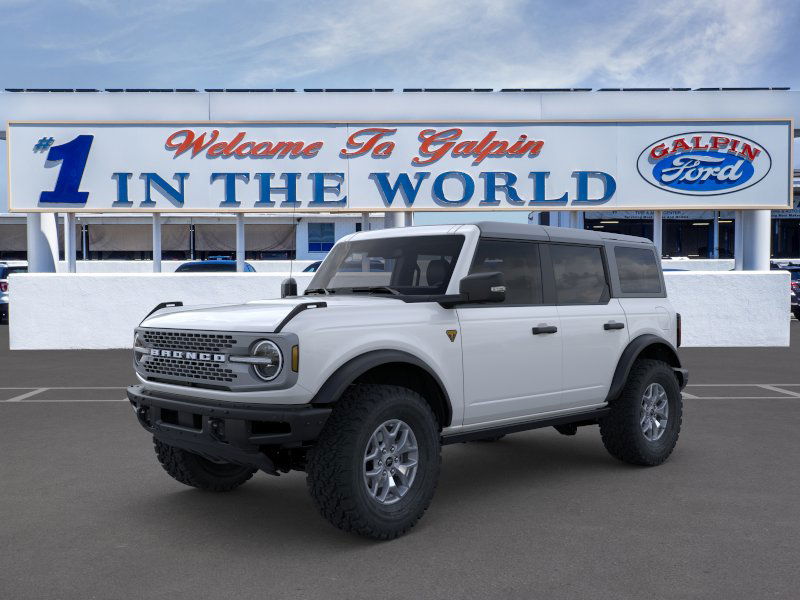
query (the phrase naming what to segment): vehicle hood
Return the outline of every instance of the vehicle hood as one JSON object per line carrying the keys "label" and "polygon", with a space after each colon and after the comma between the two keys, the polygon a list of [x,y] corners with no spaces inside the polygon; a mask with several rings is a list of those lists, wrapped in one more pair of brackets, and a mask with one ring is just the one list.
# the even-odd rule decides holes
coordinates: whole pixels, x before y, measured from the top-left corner
{"label": "vehicle hood", "polygon": [[399,299],[371,296],[362,296],[346,295],[344,296],[309,296],[271,300],[264,300],[232,305],[205,305],[167,308],[159,311],[148,317],[141,323],[142,327],[173,329],[189,329],[213,331],[229,331],[271,333],[285,319],[296,306],[307,303],[322,302],[327,304],[326,310],[341,309],[351,307],[356,309],[360,307],[401,303]]}

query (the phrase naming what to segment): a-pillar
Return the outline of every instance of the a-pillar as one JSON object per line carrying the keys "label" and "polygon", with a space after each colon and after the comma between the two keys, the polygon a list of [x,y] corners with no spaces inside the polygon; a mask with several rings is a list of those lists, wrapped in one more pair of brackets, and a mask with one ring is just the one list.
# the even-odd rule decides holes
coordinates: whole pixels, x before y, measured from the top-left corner
{"label": "a-pillar", "polygon": [[55,213],[29,213],[26,220],[27,238],[27,256],[29,272],[38,273],[55,273],[58,259],[58,245],[57,222]]}
{"label": "a-pillar", "polygon": [[742,266],[744,270],[770,270],[770,254],[771,210],[747,210],[742,212]]}

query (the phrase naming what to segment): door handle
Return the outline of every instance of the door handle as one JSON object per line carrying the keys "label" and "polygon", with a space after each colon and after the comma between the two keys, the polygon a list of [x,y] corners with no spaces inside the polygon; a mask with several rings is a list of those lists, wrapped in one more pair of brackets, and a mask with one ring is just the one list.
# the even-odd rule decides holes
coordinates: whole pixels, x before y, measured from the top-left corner
{"label": "door handle", "polygon": [[617,330],[622,329],[625,327],[624,323],[618,322],[608,322],[604,324],[604,330]]}
{"label": "door handle", "polygon": [[538,326],[532,328],[532,335],[547,334],[552,334],[557,332],[557,326],[542,325]]}

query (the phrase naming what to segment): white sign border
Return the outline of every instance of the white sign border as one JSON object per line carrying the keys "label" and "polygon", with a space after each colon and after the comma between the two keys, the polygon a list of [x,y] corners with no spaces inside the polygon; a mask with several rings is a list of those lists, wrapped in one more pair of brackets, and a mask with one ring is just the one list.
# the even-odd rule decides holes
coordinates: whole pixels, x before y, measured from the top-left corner
{"label": "white sign border", "polygon": [[[347,208],[223,208],[211,209],[161,208],[157,209],[132,207],[92,209],[80,208],[36,208],[14,209],[11,192],[11,138],[14,125],[42,125],[165,125],[200,125],[204,126],[223,125],[423,125],[469,125],[518,124],[525,125],[554,124],[615,124],[632,123],[639,124],[694,123],[712,126],[741,123],[784,123],[788,124],[788,151],[787,204],[742,206],[738,205],[720,205],[708,206],[686,205],[648,206],[646,210],[784,210],[793,208],[793,165],[794,121],[792,117],[782,118],[745,118],[701,119],[679,118],[648,119],[500,119],[430,120],[426,119],[396,120],[245,120],[241,121],[203,120],[132,121],[124,120],[93,121],[81,120],[50,120],[42,121],[10,120],[6,122],[7,166],[7,193],[9,213],[48,213],[111,214],[115,213],[170,214],[190,213],[201,214],[226,214],[249,213],[253,214],[342,213],[348,214],[408,212],[489,212],[530,211],[548,212],[557,211],[576,212],[588,212],[609,210],[608,206],[578,206],[570,205],[550,208],[545,206],[439,207],[417,208],[413,207],[361,209]],[[614,206],[614,211],[643,210],[642,206]]]}

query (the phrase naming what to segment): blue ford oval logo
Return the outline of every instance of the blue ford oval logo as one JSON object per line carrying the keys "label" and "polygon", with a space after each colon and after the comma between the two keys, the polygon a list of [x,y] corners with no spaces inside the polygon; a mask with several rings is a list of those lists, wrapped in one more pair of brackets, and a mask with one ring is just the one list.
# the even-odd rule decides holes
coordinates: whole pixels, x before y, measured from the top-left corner
{"label": "blue ford oval logo", "polygon": [[768,153],[760,144],[738,135],[720,132],[688,132],[660,140],[647,147],[640,155],[637,166],[641,176],[652,185],[660,189],[680,194],[695,195],[718,195],[740,190],[755,184],[766,176],[771,166],[771,159]]}

